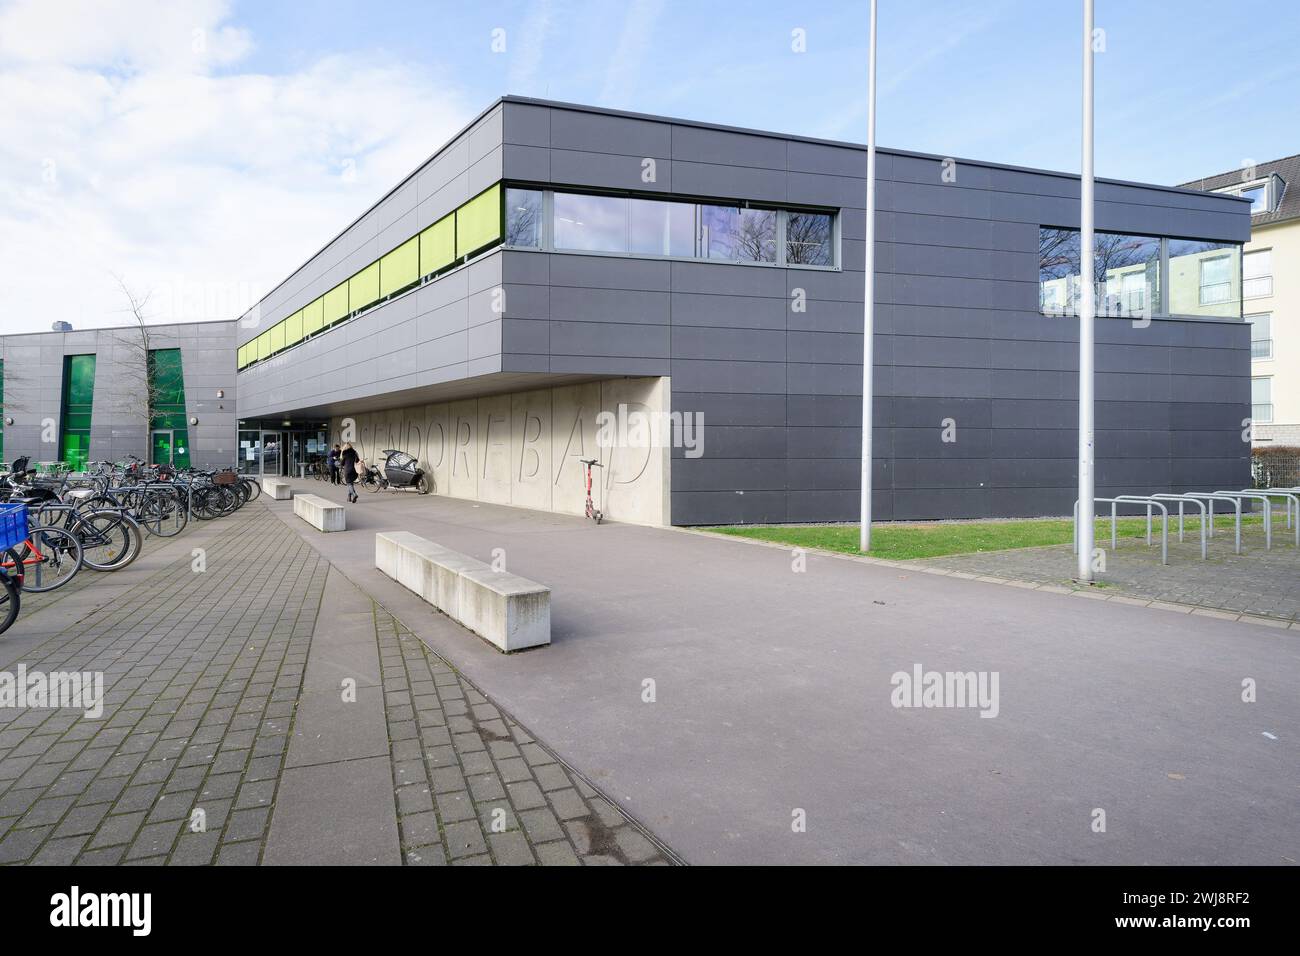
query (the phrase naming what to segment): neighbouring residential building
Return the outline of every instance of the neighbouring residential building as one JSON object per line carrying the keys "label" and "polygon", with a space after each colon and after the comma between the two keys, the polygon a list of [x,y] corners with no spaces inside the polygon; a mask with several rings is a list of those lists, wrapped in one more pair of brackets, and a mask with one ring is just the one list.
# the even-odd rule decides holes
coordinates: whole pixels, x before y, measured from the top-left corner
{"label": "neighbouring residential building", "polygon": [[30,457],[31,464],[61,462],[78,471],[91,461],[120,461],[131,455],[155,463],[208,468],[227,467],[235,461],[235,321],[149,325],[147,347],[138,327],[73,330],[64,322],[57,331],[0,336],[0,457],[8,467],[17,457]]}
{"label": "neighbouring residential building", "polygon": [[1185,187],[1242,197],[1251,201],[1251,236],[1243,253],[1242,290],[1244,319],[1251,325],[1251,375],[1254,442],[1258,445],[1300,445],[1300,282],[1295,279],[1300,273],[1300,154],[1185,183]]}

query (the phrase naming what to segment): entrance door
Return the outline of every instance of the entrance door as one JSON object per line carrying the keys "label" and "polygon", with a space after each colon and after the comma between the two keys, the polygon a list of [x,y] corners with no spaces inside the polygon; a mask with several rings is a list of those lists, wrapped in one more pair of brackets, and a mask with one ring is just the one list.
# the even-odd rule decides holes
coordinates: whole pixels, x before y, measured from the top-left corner
{"label": "entrance door", "polygon": [[151,463],[155,465],[171,465],[173,460],[174,436],[172,430],[153,430],[151,437]]}
{"label": "entrance door", "polygon": [[261,464],[260,473],[261,477],[280,477],[282,473],[283,450],[282,433],[276,432],[262,431],[261,436]]}

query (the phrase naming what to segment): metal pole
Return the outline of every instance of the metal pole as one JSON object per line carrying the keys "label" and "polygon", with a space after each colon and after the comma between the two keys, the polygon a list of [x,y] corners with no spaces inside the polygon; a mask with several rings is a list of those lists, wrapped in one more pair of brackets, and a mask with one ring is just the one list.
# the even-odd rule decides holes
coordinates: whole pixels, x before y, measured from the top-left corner
{"label": "metal pole", "polygon": [[1083,90],[1080,253],[1081,275],[1079,330],[1079,408],[1078,449],[1079,547],[1077,573],[1078,581],[1092,581],[1092,556],[1094,544],[1094,344],[1095,298],[1094,269],[1093,66],[1092,37],[1094,26],[1094,0],[1083,0]]}
{"label": "metal pole", "polygon": [[873,377],[875,212],[876,202],[876,56],[877,2],[871,0],[870,7],[868,101],[867,167],[865,226],[864,299],[861,489],[860,494],[860,550],[866,552],[870,550],[871,530],[872,481]]}

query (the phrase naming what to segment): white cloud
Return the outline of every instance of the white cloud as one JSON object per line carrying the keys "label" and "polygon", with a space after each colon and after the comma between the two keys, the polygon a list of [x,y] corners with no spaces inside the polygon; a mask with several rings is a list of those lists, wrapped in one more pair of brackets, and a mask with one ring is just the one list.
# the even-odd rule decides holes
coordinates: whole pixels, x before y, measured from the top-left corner
{"label": "white cloud", "polygon": [[471,114],[447,83],[425,72],[366,51],[318,59],[287,75],[240,72],[237,64],[253,47],[249,33],[229,23],[227,4],[213,0],[190,3],[25,2],[0,7],[0,204],[0,332],[43,330],[60,318],[81,327],[121,323],[122,295],[111,275],[118,272],[141,294],[151,289],[154,320],[231,318],[282,279],[463,126]]}

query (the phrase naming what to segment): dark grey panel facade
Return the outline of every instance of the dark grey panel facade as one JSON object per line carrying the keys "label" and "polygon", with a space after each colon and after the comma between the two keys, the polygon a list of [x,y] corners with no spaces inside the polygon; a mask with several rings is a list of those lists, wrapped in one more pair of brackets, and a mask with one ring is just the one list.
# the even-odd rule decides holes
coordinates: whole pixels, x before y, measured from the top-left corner
{"label": "dark grey panel facade", "polygon": [[[839,268],[835,270],[501,249],[240,374],[243,416],[262,416],[367,403],[434,401],[449,389],[610,376],[670,376],[673,410],[704,415],[704,456],[695,460],[673,450],[672,519],[677,524],[853,520],[858,508],[866,153],[858,146],[506,97],[264,301],[258,326],[241,332],[241,341],[302,306],[348,274],[496,179],[535,186],[838,209]],[[1077,380],[1077,323],[1038,312],[1038,227],[1078,227],[1078,177],[960,160],[946,182],[943,158],[882,150],[878,161],[874,506],[880,520],[1067,514],[1073,503]],[[1126,320],[1097,320],[1097,494],[1244,485],[1249,479],[1249,445],[1241,439],[1249,413],[1249,328],[1238,320],[1156,320],[1143,329]],[[1103,180],[1097,184],[1097,230],[1238,242],[1250,237],[1247,204],[1223,196]],[[503,290],[504,313],[494,312],[489,298]],[[956,442],[941,440],[948,419],[956,426]]]}

